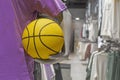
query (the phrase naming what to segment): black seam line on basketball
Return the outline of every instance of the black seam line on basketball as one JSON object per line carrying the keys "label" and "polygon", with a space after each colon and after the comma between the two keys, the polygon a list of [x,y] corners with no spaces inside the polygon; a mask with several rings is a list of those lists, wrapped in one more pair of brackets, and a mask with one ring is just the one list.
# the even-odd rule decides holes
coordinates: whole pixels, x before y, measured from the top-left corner
{"label": "black seam line on basketball", "polygon": [[[40,36],[39,37],[39,38],[42,44],[47,48],[54,52],[58,53],[58,52],[52,49],[46,45],[45,45]],[[43,28],[44,30],[44,28],[48,26],[46,25],[49,25],[53,23],[54,23],[56,22],[53,22],[49,23],[43,26],[40,31],[39,34],[40,35],[42,31]]]}
{"label": "black seam line on basketball", "polygon": [[[42,44],[47,48],[56,53],[57,53],[59,52],[52,49],[46,45],[45,45],[40,36],[39,37],[39,38]],[[56,22],[53,22],[49,23],[43,26],[40,31],[39,34],[40,35],[42,31],[43,28],[44,30],[44,28],[48,26],[46,25],[49,25],[53,23],[57,23]]]}
{"label": "black seam line on basketball", "polygon": [[[35,37],[33,37],[33,40],[34,44],[35,50],[38,56],[41,58],[37,50],[35,41]],[[38,21],[39,20],[36,20],[33,31],[33,36],[35,35],[35,28]]]}
{"label": "black seam line on basketball", "polygon": [[[30,38],[28,38],[28,43],[26,44],[28,44],[27,47],[27,52],[28,50],[30,40]],[[28,33],[28,37],[29,37],[29,31],[27,27],[26,28],[26,29]]]}
{"label": "black seam line on basketball", "polygon": [[[41,36],[47,36],[58,37],[65,38],[63,36],[59,35],[40,35]],[[34,36],[30,36],[22,38],[22,40],[26,39],[27,38],[39,37],[39,35],[35,35]]]}

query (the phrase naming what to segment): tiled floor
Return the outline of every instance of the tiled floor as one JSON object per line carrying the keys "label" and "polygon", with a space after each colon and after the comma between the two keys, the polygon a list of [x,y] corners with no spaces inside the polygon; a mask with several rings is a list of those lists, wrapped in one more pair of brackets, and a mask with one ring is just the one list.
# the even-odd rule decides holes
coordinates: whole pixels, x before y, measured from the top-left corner
{"label": "tiled floor", "polygon": [[[72,65],[69,67],[71,67],[70,70],[66,71],[68,70],[64,70],[64,72],[62,69],[64,76],[62,76],[66,78],[63,79],[66,80],[85,80],[86,74],[86,65],[87,67],[86,63],[88,62],[84,61],[84,62],[79,60],[78,56],[74,54],[69,57],[73,57],[69,60],[65,60],[60,63],[64,63]],[[69,71],[70,72],[70,76],[67,75],[69,75]],[[65,77],[66,76],[67,76],[69,77]],[[71,79],[71,78],[72,78],[73,79]]]}
{"label": "tiled floor", "polygon": [[61,72],[62,70],[62,74],[63,80],[72,80],[71,76],[70,75],[70,69],[62,69]]}

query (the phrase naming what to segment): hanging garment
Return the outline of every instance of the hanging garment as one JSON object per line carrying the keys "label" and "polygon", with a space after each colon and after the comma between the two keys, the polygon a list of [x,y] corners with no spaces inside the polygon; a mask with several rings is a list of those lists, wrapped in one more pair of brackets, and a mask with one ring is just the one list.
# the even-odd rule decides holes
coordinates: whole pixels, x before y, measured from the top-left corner
{"label": "hanging garment", "polygon": [[91,48],[90,52],[91,54],[96,51],[98,50],[98,43],[91,43]]}
{"label": "hanging garment", "polygon": [[91,49],[91,45],[90,43],[87,47],[86,52],[85,50],[85,55],[84,59],[86,60],[90,58],[91,52],[90,53]]}
{"label": "hanging garment", "polygon": [[107,69],[107,80],[119,80],[120,78],[120,63],[119,65],[120,61],[120,53],[119,55],[120,51],[109,51],[108,57],[108,61],[107,66],[108,64]]}
{"label": "hanging garment", "polygon": [[98,23],[97,25],[97,20],[92,20],[90,24],[89,25],[89,38],[88,39],[93,42],[96,42],[97,41],[98,33],[98,25],[97,27]]}
{"label": "hanging garment", "polygon": [[101,34],[101,29],[102,25],[101,27],[102,23],[102,16],[103,18],[102,14],[102,11],[103,7],[102,9],[103,5],[102,7],[103,3],[102,5],[102,0],[98,0],[98,36],[102,35]]}
{"label": "hanging garment", "polygon": [[53,80],[53,79],[55,75],[55,73],[52,68],[54,66],[49,64],[44,64],[46,76],[47,80]]}
{"label": "hanging garment", "polygon": [[112,5],[113,3],[114,9],[114,14],[113,19],[112,17],[114,24],[113,22],[112,31],[112,38],[115,39],[120,39],[120,10],[119,12],[120,6],[120,0],[113,0]]}
{"label": "hanging garment", "polygon": [[80,61],[81,60],[86,60],[86,57],[87,59],[90,55],[91,46],[90,43],[79,42],[78,45],[79,47],[78,52]]}
{"label": "hanging garment", "polygon": [[34,62],[34,80],[41,80],[42,78],[42,72],[41,74],[42,70],[41,72],[41,67],[40,63],[36,62]]}
{"label": "hanging garment", "polygon": [[34,64],[32,59],[28,55],[24,55],[24,51],[21,44],[21,38],[22,32],[26,25],[34,19],[34,11],[38,9],[41,12],[46,12],[51,15],[54,16],[58,15],[60,12],[66,9],[66,7],[62,2],[61,0],[26,0],[0,0],[0,37],[1,35],[0,44],[0,79],[3,80],[33,80],[33,66]]}
{"label": "hanging garment", "polygon": [[42,74],[41,80],[47,80],[47,78],[45,68],[44,64],[40,64],[41,66],[41,74],[42,72],[41,76]]}
{"label": "hanging garment", "polygon": [[94,20],[97,19],[98,13],[98,1],[100,0],[91,0],[91,13],[92,17]]}
{"label": "hanging garment", "polygon": [[104,43],[103,42],[103,38],[100,36],[98,36],[98,48],[101,48],[102,47]]}
{"label": "hanging garment", "polygon": [[109,52],[108,56],[108,60],[107,73],[107,80],[115,80],[115,74],[116,62],[116,55],[115,57],[116,53],[115,55],[114,51],[110,52]]}
{"label": "hanging garment", "polygon": [[117,57],[116,64],[117,62],[116,66],[115,75],[115,80],[119,80],[120,78],[120,63],[119,65],[120,61],[120,53],[119,55],[120,51],[119,51],[115,53],[117,53],[116,56]]}
{"label": "hanging garment", "polygon": [[91,72],[92,66],[94,55],[98,53],[98,51],[96,51],[92,53],[89,60],[86,70],[87,74],[86,76],[86,80],[90,80]]}
{"label": "hanging garment", "polygon": [[91,72],[90,80],[107,80],[106,77],[107,79],[106,74],[107,68],[107,64],[108,58],[107,57],[107,53],[103,51],[100,52],[96,54],[95,55],[93,59],[92,67]]}
{"label": "hanging garment", "polygon": [[87,33],[88,29],[87,28],[87,24],[83,24],[82,31],[82,38],[88,38],[89,33]]}
{"label": "hanging garment", "polygon": [[[113,38],[112,33],[113,30],[112,29],[113,25],[115,29],[114,22],[114,0],[102,0],[102,18],[101,31],[101,36],[102,36],[106,39]],[[113,35],[116,36],[118,35]]]}

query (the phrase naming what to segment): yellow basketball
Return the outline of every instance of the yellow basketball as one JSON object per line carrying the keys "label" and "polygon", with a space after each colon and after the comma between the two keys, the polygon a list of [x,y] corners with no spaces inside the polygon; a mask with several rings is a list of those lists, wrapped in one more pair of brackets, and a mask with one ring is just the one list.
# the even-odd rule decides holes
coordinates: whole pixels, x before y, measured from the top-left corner
{"label": "yellow basketball", "polygon": [[60,26],[54,21],[49,19],[43,18],[39,19],[37,19],[28,24],[26,28],[24,29],[22,37],[22,43],[25,50],[29,55],[35,59],[49,59],[49,56],[52,55],[58,54],[61,50],[63,46],[64,43],[63,32]]}

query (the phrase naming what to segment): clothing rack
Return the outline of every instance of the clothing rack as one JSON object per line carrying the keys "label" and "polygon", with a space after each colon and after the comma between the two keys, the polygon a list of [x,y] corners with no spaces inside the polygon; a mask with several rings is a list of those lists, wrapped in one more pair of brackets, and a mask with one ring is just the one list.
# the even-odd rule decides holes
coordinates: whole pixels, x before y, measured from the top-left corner
{"label": "clothing rack", "polygon": [[96,41],[91,41],[87,39],[81,39],[80,42],[87,43],[97,43],[97,39]]}
{"label": "clothing rack", "polygon": [[110,49],[113,50],[119,50],[120,48],[120,42],[119,44],[118,40],[107,40],[102,42],[105,44],[101,47],[101,50],[109,51]]}

